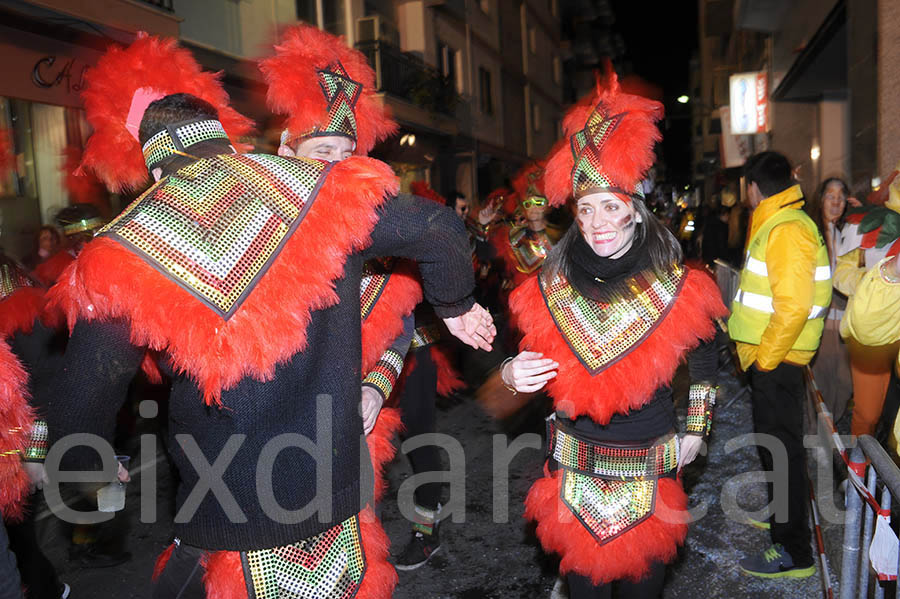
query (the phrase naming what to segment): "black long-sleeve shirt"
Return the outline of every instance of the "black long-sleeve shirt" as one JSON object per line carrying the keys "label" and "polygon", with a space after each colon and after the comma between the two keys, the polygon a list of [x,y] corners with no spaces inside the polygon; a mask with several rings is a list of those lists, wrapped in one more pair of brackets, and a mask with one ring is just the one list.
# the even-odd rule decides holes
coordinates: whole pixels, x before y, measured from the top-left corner
{"label": "black long-sleeve shirt", "polygon": [[[626,414],[614,414],[607,425],[600,425],[586,416],[579,417],[574,420],[574,428],[597,441],[631,441],[652,440],[666,434],[676,428],[676,417],[671,386],[663,385],[655,391],[653,398],[640,408],[630,411]],[[689,354],[687,359],[690,378],[691,382],[715,382],[718,365],[718,354],[714,341],[703,342]]]}
{"label": "black long-sleeve shirt", "polygon": [[[213,550],[249,550],[286,545],[315,535],[359,512],[371,493],[370,485],[360,485],[360,468],[370,469],[359,412],[361,355],[359,291],[363,260],[388,254],[418,261],[426,298],[441,318],[464,314],[473,304],[474,281],[464,226],[452,210],[404,194],[387,202],[371,235],[372,243],[365,251],[347,257],[343,277],[333,283],[340,302],[312,313],[307,330],[307,348],[276,368],[272,380],[261,382],[248,377],[221,393],[222,408],[206,406],[196,382],[186,373],[174,373],[169,412],[172,457],[182,479],[176,494],[176,535],[189,544]],[[77,323],[68,344],[63,369],[51,385],[48,416],[52,442],[72,433],[90,432],[111,440],[118,408],[124,400],[128,383],[139,367],[144,350],[130,344],[128,323],[122,322]],[[208,491],[192,514],[182,512],[193,489],[201,482],[198,470],[205,475],[226,446],[237,448],[221,477],[234,500],[221,502]],[[80,469],[96,468],[98,462],[92,450],[71,450],[65,463]],[[297,446],[299,436],[325,445],[324,454],[331,463],[322,463],[317,474],[315,458]],[[256,477],[261,476],[277,505],[261,501]],[[190,458],[188,448],[196,446],[206,459]],[[320,511],[289,514],[313,503]],[[274,461],[268,470],[261,459],[267,451]],[[173,314],[172,326],[191,326]]]}

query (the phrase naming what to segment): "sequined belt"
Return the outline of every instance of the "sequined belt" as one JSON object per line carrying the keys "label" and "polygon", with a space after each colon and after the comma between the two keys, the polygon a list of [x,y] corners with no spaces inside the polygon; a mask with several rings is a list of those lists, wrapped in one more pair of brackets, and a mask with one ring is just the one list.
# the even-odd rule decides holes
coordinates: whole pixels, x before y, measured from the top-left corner
{"label": "sequined belt", "polygon": [[651,517],[655,510],[659,477],[676,469],[678,457],[678,439],[673,435],[659,443],[646,447],[600,444],[578,438],[552,415],[548,420],[549,454],[561,465],[560,499],[586,530],[591,534],[598,544],[608,543]]}
{"label": "sequined belt", "polygon": [[415,349],[425,347],[435,343],[441,339],[441,330],[439,324],[436,323],[428,325],[422,326],[415,329],[413,338],[411,344],[411,348]]}
{"label": "sequined belt", "polygon": [[564,468],[584,474],[615,480],[636,480],[661,476],[675,469],[678,462],[679,446],[677,437],[672,435],[663,441],[647,447],[637,447],[624,445],[602,444],[581,439],[567,429],[569,428],[559,421],[554,413],[547,421],[548,425],[549,455]]}

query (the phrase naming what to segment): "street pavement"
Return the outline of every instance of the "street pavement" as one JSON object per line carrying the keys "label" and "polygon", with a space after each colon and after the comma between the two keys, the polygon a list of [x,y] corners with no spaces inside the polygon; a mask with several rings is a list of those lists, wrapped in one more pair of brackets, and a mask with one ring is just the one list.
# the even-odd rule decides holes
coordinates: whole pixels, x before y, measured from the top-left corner
{"label": "street pavement", "polygon": [[[556,560],[542,552],[529,524],[523,520],[523,500],[532,482],[542,474],[543,450],[531,447],[542,441],[546,403],[538,401],[506,423],[492,420],[470,399],[442,400],[438,416],[438,431],[457,440],[465,456],[464,485],[457,485],[445,499],[464,502],[465,510],[457,510],[455,521],[445,521],[441,528],[442,548],[427,565],[413,571],[401,572],[395,599],[466,599],[550,597],[557,579]],[[706,514],[692,525],[679,560],[669,568],[664,596],[668,599],[697,598],[806,598],[823,596],[820,572],[805,580],[764,580],[742,575],[736,563],[741,557],[768,547],[768,534],[725,516],[728,495],[744,510],[760,509],[765,503],[765,490],[760,482],[741,483],[734,477],[761,469],[755,446],[747,445],[733,451],[725,446],[752,432],[749,394],[739,395],[741,386],[725,363],[720,374],[721,395],[708,455],[687,468],[683,475],[692,506],[704,508]],[[156,460],[157,520],[148,524],[139,521],[141,482],[152,470],[132,459],[134,481],[129,484],[126,512],[131,522],[128,543],[134,558],[120,566],[103,569],[79,569],[67,560],[65,530],[47,513],[39,514],[43,545],[63,580],[72,586],[72,598],[150,599],[150,579],[154,559],[171,539],[173,481],[167,462],[161,452]],[[410,536],[409,525],[398,510],[396,496],[410,472],[407,460],[400,454],[389,470],[390,488],[380,510],[394,553],[399,553]],[[825,522],[824,531],[833,576],[839,570],[842,525]],[[508,476],[494,476],[505,449],[515,442],[524,446],[509,462]],[[674,385],[680,417],[684,416],[687,380],[681,371]],[[826,457],[823,472],[831,471]]]}

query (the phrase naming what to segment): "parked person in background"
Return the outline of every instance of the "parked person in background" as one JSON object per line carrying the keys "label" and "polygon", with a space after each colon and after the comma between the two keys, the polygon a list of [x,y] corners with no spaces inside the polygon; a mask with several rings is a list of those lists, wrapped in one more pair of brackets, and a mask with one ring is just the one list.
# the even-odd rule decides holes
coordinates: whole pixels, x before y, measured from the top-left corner
{"label": "parked person in background", "polygon": [[[846,296],[839,292],[833,293],[831,306],[826,317],[821,344],[818,352],[811,364],[812,370],[818,386],[822,393],[825,404],[831,412],[835,422],[839,421],[845,413],[853,390],[848,350],[840,335],[840,322],[847,304]],[[841,245],[841,230],[849,192],[847,184],[840,178],[832,177],[823,181],[812,200],[806,207],[807,212],[823,234],[832,272],[834,272],[838,249]],[[815,420],[813,411],[810,419]]]}
{"label": "parked person in background", "polygon": [[[880,187],[869,194],[863,207],[848,214],[838,250],[834,278],[834,287],[850,298],[854,295],[861,280],[870,269],[886,257],[896,254],[900,249],[897,224],[900,219],[900,195],[896,191],[896,170],[885,179]],[[850,334],[846,325],[842,323],[841,334],[846,340],[849,351],[853,394],[851,433],[855,435],[874,435],[880,430],[879,440],[886,441],[896,407],[883,420],[882,416],[888,394],[892,387],[892,371],[900,344],[893,342],[877,346],[866,344]]]}
{"label": "parked person in background", "polygon": [[[803,412],[806,395],[803,367],[810,362],[819,346],[824,326],[824,318],[831,301],[831,276],[826,246],[814,222],[802,211],[803,195],[799,185],[794,184],[790,164],[783,155],[773,152],[763,152],[749,158],[744,167],[752,216],[747,255],[728,325],[730,337],[736,342],[742,368],[748,373],[752,394],[754,432],[774,436],[787,452],[788,472],[774,471],[775,484],[787,485],[787,506],[775,505],[769,520],[772,545],[762,553],[742,559],[739,566],[745,573],[763,577],[807,577],[815,573],[807,514],[808,494],[806,471],[806,451],[803,445]],[[773,455],[761,445],[759,451],[764,470],[773,471]],[[774,495],[773,483],[767,487],[770,506]]]}

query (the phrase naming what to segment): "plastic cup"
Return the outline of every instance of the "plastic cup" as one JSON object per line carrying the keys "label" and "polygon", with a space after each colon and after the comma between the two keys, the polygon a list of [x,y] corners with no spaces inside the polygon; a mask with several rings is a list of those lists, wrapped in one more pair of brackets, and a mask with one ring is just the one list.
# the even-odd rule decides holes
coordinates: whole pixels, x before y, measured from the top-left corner
{"label": "plastic cup", "polygon": [[[126,483],[119,481],[117,475],[115,480],[97,491],[97,498],[98,510],[101,512],[116,512],[124,509],[126,492]],[[130,460],[130,456],[116,456],[117,461],[127,470],[128,465]]]}

